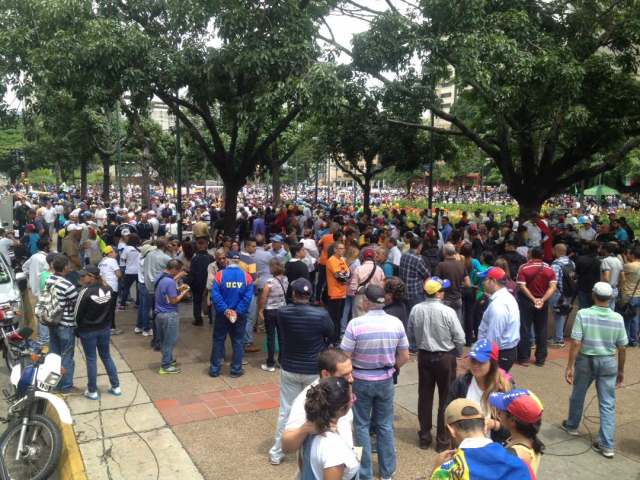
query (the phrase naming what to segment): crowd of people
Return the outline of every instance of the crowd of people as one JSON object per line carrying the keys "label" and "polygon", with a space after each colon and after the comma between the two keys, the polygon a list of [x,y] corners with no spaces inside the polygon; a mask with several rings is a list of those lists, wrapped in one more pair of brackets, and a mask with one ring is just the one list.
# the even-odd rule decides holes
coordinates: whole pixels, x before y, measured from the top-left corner
{"label": "crowd of people", "polygon": [[[175,237],[175,206],[169,198],[153,197],[150,207],[106,205],[97,199],[75,199],[67,192],[57,192],[35,201],[20,195],[15,202],[15,231],[0,231],[0,252],[28,273],[30,299],[36,310],[53,290],[64,307],[63,320],[55,327],[38,326],[39,339],[62,357],[65,373],[59,387],[63,393],[82,393],[91,400],[100,398],[96,383],[97,355],[104,362],[111,384],[110,394],[121,395],[116,368],[109,354],[109,337],[125,333],[117,327],[117,312],[137,305],[135,334],[146,336],[161,358],[160,375],[181,374],[172,352],[182,328],[177,304],[190,300],[195,329],[213,324],[209,376],[224,376],[225,341],[231,339],[232,352],[228,376],[243,376],[248,356],[260,352],[256,334],[266,332],[266,358],[260,369],[280,376],[280,408],[268,462],[278,466],[288,454],[298,453],[302,479],[392,478],[397,468],[393,419],[395,386],[405,364],[415,355],[419,372],[417,445],[438,451],[432,478],[462,478],[462,468],[471,470],[470,478],[534,478],[545,448],[538,436],[543,414],[542,401],[526,387],[526,370],[519,370],[520,379],[510,373],[514,364],[544,368],[549,348],[570,348],[565,378],[573,387],[564,431],[577,436],[587,389],[597,383],[601,426],[593,448],[608,459],[615,455],[615,388],[624,381],[625,346],[638,346],[640,315],[640,252],[627,221],[612,214],[600,219],[587,208],[525,219],[496,219],[491,212],[463,212],[457,219],[426,211],[414,221],[401,209],[388,208],[371,217],[349,205],[285,205],[274,209],[263,202],[240,202],[234,232],[224,232],[222,207],[203,198],[188,199],[185,206],[193,225],[185,239]],[[75,336],[79,336],[87,360],[88,384],[84,392],[73,385]],[[460,362],[468,366],[466,373],[457,375]],[[378,472],[373,471],[372,455],[377,455]],[[437,387],[438,405],[432,408]]]}

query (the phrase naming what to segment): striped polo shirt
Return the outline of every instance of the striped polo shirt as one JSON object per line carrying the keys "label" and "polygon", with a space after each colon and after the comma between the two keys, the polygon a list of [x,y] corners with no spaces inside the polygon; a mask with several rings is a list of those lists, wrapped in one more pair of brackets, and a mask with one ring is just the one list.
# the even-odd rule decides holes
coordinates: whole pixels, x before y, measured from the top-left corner
{"label": "striped polo shirt", "polygon": [[578,310],[571,334],[571,338],[582,343],[580,353],[589,356],[610,356],[615,354],[618,347],[627,345],[628,340],[622,316],[607,307],[593,306],[589,308]]}
{"label": "striped polo shirt", "polygon": [[356,379],[371,381],[387,380],[393,376],[397,350],[408,349],[409,345],[404,327],[399,319],[386,313],[381,309],[368,311],[365,315],[352,319],[347,326],[340,348],[346,352],[351,353],[354,370],[353,375]]}

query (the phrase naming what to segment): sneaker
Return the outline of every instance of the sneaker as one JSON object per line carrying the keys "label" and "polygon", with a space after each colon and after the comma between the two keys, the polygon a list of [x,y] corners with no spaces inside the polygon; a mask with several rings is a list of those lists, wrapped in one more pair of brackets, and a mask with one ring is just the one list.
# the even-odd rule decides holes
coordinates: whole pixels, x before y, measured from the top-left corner
{"label": "sneaker", "polygon": [[123,329],[113,328],[111,330],[111,335],[114,336],[119,335],[123,333]]}
{"label": "sneaker", "polygon": [[146,337],[153,336],[153,331],[151,330],[146,330],[142,332],[142,336]]}
{"label": "sneaker", "polygon": [[271,465],[272,465],[276,466],[281,464],[283,460],[283,457],[279,457],[271,456],[270,454],[269,460]]}
{"label": "sneaker", "polygon": [[564,348],[566,345],[564,341],[551,341],[549,345],[550,348],[559,349]]}
{"label": "sneaker", "polygon": [[263,364],[262,363],[261,368],[264,371],[271,372],[275,372],[275,367],[273,366],[268,366],[267,364]]}
{"label": "sneaker", "polygon": [[181,373],[181,370],[173,365],[170,366],[166,368],[164,368],[160,367],[159,372],[160,375],[171,374],[176,374]]}
{"label": "sneaker", "polygon": [[134,333],[137,334],[142,334],[143,332],[143,330],[141,328],[137,327],[134,328]]}
{"label": "sneaker", "polygon": [[218,371],[216,372],[210,369],[208,373],[210,377],[215,378],[219,377],[220,376],[220,372]]}
{"label": "sneaker", "polygon": [[594,442],[592,445],[592,449],[597,452],[601,454],[604,457],[608,459],[613,459],[614,457],[614,450],[606,447],[601,446],[598,442]]}
{"label": "sneaker", "polygon": [[83,394],[84,396],[85,397],[91,400],[99,400],[99,395],[97,391],[95,392],[90,392],[87,390],[85,390]]}
{"label": "sneaker", "polygon": [[568,434],[572,436],[580,436],[580,434],[577,428],[569,428],[566,422],[567,421],[563,421],[560,427],[563,430]]}
{"label": "sneaker", "polygon": [[238,372],[230,372],[230,377],[233,378],[237,378],[243,376],[245,372],[243,371],[245,370],[241,370]]}
{"label": "sneaker", "polygon": [[248,360],[244,359],[242,361],[242,365],[245,366],[249,364]]}
{"label": "sneaker", "polygon": [[122,392],[120,387],[112,387],[107,391],[111,394],[115,396],[121,396]]}

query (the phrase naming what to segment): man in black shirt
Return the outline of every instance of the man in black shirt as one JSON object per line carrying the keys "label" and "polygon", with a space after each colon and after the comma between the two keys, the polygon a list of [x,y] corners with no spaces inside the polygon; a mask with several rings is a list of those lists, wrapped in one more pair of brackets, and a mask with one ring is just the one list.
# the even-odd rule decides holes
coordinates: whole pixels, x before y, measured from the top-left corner
{"label": "man in black shirt", "polygon": [[577,280],[578,296],[578,300],[579,308],[587,308],[593,305],[592,294],[593,287],[600,279],[600,260],[598,257],[599,243],[594,241],[587,244],[584,254],[577,257],[575,263]]}
{"label": "man in black shirt", "polygon": [[527,262],[527,259],[516,251],[517,243],[513,240],[510,239],[505,241],[505,251],[500,257],[505,259],[508,263],[509,267],[509,273],[511,278],[515,279],[517,276],[519,268],[525,263]]}
{"label": "man in black shirt", "polygon": [[191,261],[190,267],[189,284],[191,288],[193,297],[193,311],[194,321],[191,323],[195,326],[203,326],[202,309],[208,272],[208,266],[216,259],[207,252],[208,240],[206,237],[199,237],[196,241],[196,252]]}
{"label": "man in black shirt", "polygon": [[140,215],[140,220],[137,225],[138,235],[142,241],[148,240],[152,238],[153,232],[153,227],[148,221],[146,212]]}
{"label": "man in black shirt", "polygon": [[287,277],[289,285],[287,293],[287,299],[291,300],[291,285],[293,281],[299,278],[304,278],[310,281],[310,275],[308,265],[303,261],[306,255],[306,251],[304,248],[302,243],[295,243],[289,247],[290,253],[292,258],[285,266],[285,273]]}

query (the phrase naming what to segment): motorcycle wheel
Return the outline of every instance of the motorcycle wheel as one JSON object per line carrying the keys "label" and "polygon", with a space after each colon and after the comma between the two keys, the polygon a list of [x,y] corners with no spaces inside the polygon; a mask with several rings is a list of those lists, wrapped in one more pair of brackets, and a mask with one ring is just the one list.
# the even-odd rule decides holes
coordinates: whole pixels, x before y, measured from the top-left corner
{"label": "motorcycle wheel", "polygon": [[5,433],[0,436],[0,454],[10,478],[17,480],[27,479],[32,480],[44,480],[50,477],[58,465],[62,448],[62,436],[57,426],[47,416],[35,414],[29,420],[25,437],[24,448],[19,460],[15,460],[22,426],[22,421],[17,421],[9,425]]}
{"label": "motorcycle wheel", "polygon": [[8,346],[3,342],[2,345],[3,354],[4,356],[6,365],[9,371],[10,372],[17,362],[17,360],[10,347]]}

